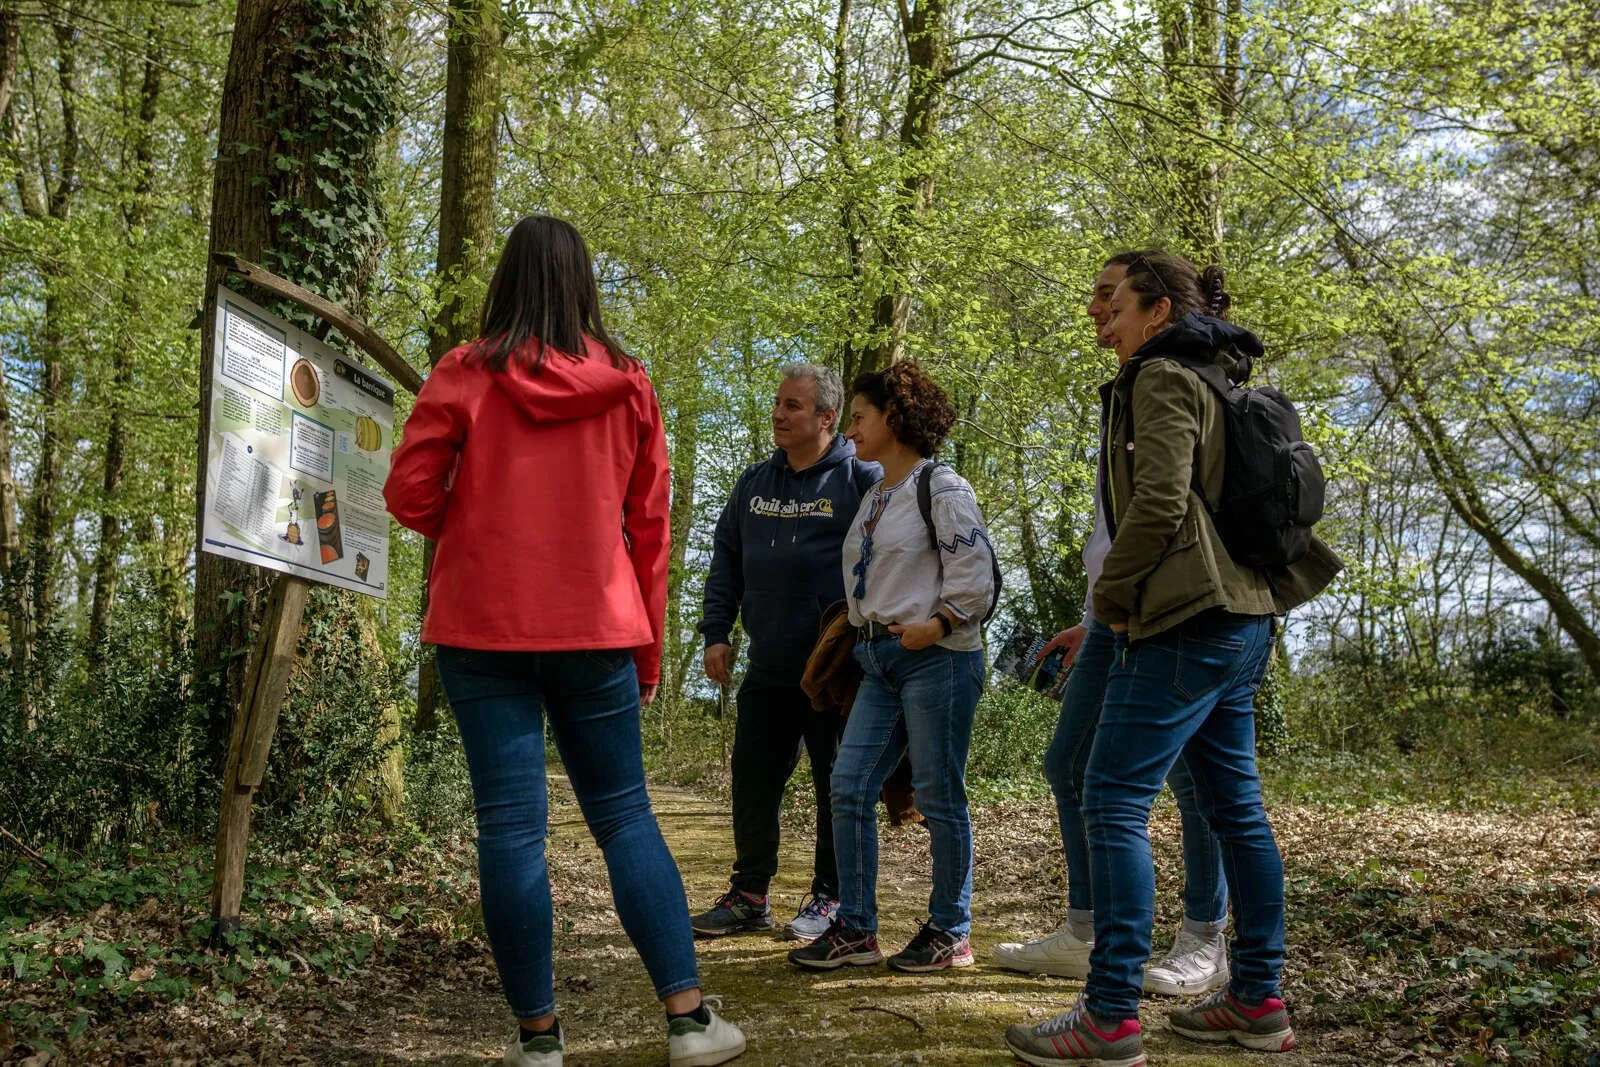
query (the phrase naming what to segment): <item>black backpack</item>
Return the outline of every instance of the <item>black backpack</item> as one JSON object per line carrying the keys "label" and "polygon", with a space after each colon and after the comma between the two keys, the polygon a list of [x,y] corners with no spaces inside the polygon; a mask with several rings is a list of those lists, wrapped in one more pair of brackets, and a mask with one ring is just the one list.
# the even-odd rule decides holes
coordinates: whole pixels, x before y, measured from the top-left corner
{"label": "black backpack", "polygon": [[[916,483],[917,503],[928,533],[932,547],[937,552],[942,551],[932,515],[932,502],[931,479],[934,468],[940,464],[931,461],[918,471]],[[990,548],[994,598],[988,610],[980,621],[980,625],[989,621],[998,606],[1003,580],[997,556],[991,543]]]}
{"label": "black backpack", "polygon": [[1303,558],[1310,549],[1313,525],[1324,515],[1325,477],[1312,447],[1303,440],[1302,425],[1293,403],[1276,387],[1247,388],[1231,381],[1222,367],[1213,362],[1178,358],[1178,362],[1197,375],[1222,401],[1225,436],[1224,478],[1221,499],[1213,504],[1202,489],[1198,467],[1194,472],[1193,485],[1212,518],[1213,524],[1232,560],[1262,570],[1282,568]]}

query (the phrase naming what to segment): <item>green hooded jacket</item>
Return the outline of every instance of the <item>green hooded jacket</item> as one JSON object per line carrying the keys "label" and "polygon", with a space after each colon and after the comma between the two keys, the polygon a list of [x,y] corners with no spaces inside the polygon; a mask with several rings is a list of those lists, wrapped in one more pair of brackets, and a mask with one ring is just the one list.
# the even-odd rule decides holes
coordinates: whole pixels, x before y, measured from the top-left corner
{"label": "green hooded jacket", "polygon": [[1207,499],[1221,499],[1225,457],[1223,406],[1216,393],[1176,359],[1213,359],[1238,383],[1244,382],[1263,347],[1252,333],[1226,321],[1192,312],[1140,348],[1102,390],[1104,507],[1114,539],[1092,593],[1095,616],[1109,625],[1126,625],[1131,641],[1160,634],[1214,607],[1245,615],[1281,614],[1317,595],[1343,567],[1340,559],[1315,537],[1308,555],[1289,567],[1268,572],[1233,563],[1214,527],[1206,505],[1194,490],[1195,468]]}

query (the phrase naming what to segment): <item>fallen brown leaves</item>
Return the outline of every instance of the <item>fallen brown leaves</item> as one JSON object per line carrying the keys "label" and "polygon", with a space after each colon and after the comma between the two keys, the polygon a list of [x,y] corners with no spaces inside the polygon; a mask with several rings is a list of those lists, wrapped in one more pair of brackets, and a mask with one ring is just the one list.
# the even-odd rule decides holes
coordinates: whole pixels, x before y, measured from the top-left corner
{"label": "fallen brown leaves", "polygon": [[[2,932],[55,962],[18,981],[7,968],[0,1060],[20,1064],[469,1064],[497,1056],[511,1030],[491,955],[478,927],[472,842],[462,835],[431,843],[348,842],[343,849],[277,856],[254,872],[253,935],[234,958],[202,952],[195,937],[205,900],[191,890],[34,916]],[[1272,810],[1289,885],[1289,948],[1285,986],[1310,1064],[1495,1062],[1512,1056],[1502,1019],[1553,1025],[1545,1016],[1581,1008],[1582,986],[1551,985],[1554,1007],[1512,1005],[1509,992],[1561,974],[1593,976],[1600,942],[1600,814],[1558,810],[1489,814],[1421,806],[1330,807],[1297,804]],[[1073,996],[1075,984],[1007,975],[984,965],[935,981],[874,974],[801,980],[782,962],[782,943],[746,939],[701,946],[708,989],[730,995],[730,1013],[752,1024],[751,1065],[824,1063],[816,1049],[848,1047],[858,1063],[1007,1063],[997,1039],[1004,1022],[1042,1015]],[[558,999],[573,1041],[570,1063],[643,1064],[661,1060],[659,1015],[637,957],[617,926],[604,869],[569,795],[556,787],[549,849],[555,903]],[[1065,895],[1054,804],[1041,795],[986,804],[976,811],[975,942],[982,961],[995,940],[1046,933],[1060,923]],[[725,882],[732,844],[722,800],[660,789],[656,804],[695,906]],[[883,832],[881,887],[886,943],[908,936],[924,905],[929,874],[924,830]],[[1176,811],[1164,801],[1150,828],[1158,876],[1157,946],[1178,923],[1181,868]],[[788,813],[784,869],[774,892],[779,909],[797,905],[809,867],[809,819],[798,807]],[[1234,1061],[1169,1039],[1156,1006],[1150,1019],[1153,1063],[1195,1065]],[[113,964],[84,956],[98,945],[117,946],[120,992],[83,992],[82,980],[103,980]],[[23,1019],[52,1021],[57,1056],[42,1052]],[[182,977],[191,984],[183,997],[144,991],[150,983]],[[917,1018],[927,1034],[884,1014]]]}

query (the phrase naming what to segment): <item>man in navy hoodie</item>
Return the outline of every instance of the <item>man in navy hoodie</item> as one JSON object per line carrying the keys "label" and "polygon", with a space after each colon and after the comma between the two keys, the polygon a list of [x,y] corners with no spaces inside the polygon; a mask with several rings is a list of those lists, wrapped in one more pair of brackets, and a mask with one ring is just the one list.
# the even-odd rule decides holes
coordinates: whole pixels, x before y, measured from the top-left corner
{"label": "man in navy hoodie", "polygon": [[833,845],[829,783],[843,721],[833,714],[815,712],[799,683],[816,639],[822,610],[843,597],[842,544],[865,491],[883,477],[879,465],[856,460],[853,445],[836,432],[844,404],[843,386],[837,371],[803,363],[786,367],[771,416],[776,453],[743,471],[718,521],[699,631],[704,635],[706,676],[721,686],[732,683],[731,630],[740,615],[748,638],[748,668],[737,695],[737,718],[732,765],[732,805],[736,856],[730,888],[709,910],[692,918],[696,933],[707,937],[772,928],[768,886],[777,869],[781,805],[786,785],[797,765],[802,741],[808,753],[817,799],[815,860],[811,892],[785,930],[792,939],[812,940],[827,928],[838,908],[838,877]]}

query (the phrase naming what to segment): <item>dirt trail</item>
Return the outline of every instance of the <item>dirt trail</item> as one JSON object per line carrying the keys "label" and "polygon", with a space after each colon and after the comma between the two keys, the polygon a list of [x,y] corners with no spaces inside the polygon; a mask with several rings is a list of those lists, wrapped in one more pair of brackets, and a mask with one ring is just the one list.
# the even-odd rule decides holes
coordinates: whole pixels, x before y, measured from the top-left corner
{"label": "dirt trail", "polygon": [[[1077,993],[1077,982],[1010,974],[987,962],[993,944],[1054,926],[1036,895],[1006,888],[985,877],[1011,843],[985,839],[980,831],[978,879],[974,897],[976,966],[939,975],[898,975],[882,967],[817,975],[799,972],[786,962],[781,932],[697,942],[705,990],[722,997],[725,1014],[744,1028],[751,1042],[741,1067],[853,1064],[1016,1065],[1001,1041],[1007,1023],[1054,1014]],[[612,913],[604,867],[563,779],[552,779],[549,855],[556,908],[557,993],[571,1067],[656,1065],[665,1063],[664,1026],[641,965]],[[355,1020],[343,1020],[337,1036],[322,1028],[315,1058],[322,1063],[466,1065],[498,1058],[511,1030],[486,945],[466,942],[431,975],[418,974],[412,993],[386,997],[382,1005],[363,1004]],[[707,907],[726,884],[731,847],[730,819],[724,803],[682,790],[656,786],[651,790],[658,816],[680,866],[692,907]],[[881,941],[888,952],[908,941],[926,910],[928,863],[924,830],[884,830],[880,881]],[[1154,1067],[1236,1067],[1263,1057],[1195,1046],[1168,1031],[1162,1013],[1169,1002],[1157,998],[1146,1007],[1146,1047]],[[792,914],[809,883],[810,842],[786,827],[780,874],[772,890],[776,913]],[[1275,1067],[1299,1067],[1332,1061],[1306,1052],[1271,1059]]]}

